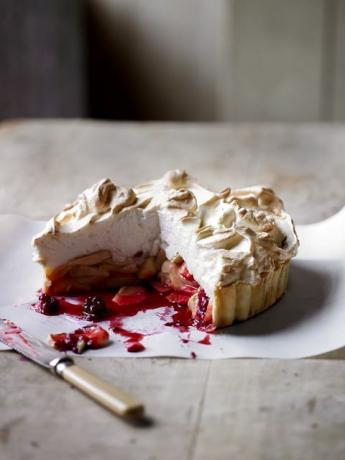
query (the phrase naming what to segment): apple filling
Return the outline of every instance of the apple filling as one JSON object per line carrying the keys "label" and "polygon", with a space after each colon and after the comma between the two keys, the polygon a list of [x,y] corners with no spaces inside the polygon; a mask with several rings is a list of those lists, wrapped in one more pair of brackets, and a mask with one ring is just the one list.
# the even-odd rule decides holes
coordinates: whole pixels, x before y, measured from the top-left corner
{"label": "apple filling", "polygon": [[162,289],[165,293],[166,298],[171,302],[187,306],[191,313],[195,326],[207,325],[212,323],[212,305],[204,290],[194,278],[187,268],[182,258],[178,257],[171,261],[166,260],[162,265],[158,278],[161,284],[160,286],[155,286],[157,290]]}
{"label": "apple filling", "polygon": [[132,260],[121,263],[113,261],[110,251],[106,250],[102,250],[91,254],[72,259],[65,264],[54,269],[45,268],[45,275],[44,292],[51,295],[64,294],[71,294],[96,290],[107,290],[129,285],[135,285],[144,280],[151,278],[157,274],[165,258],[164,251],[159,251],[158,255],[154,257],[150,256],[143,260],[142,254],[137,254]]}
{"label": "apple filling", "polygon": [[[182,258],[178,256],[171,261],[166,259],[164,251],[160,250],[157,256],[151,256],[144,259],[140,253],[130,261],[125,263],[114,263],[110,251],[104,250],[88,255],[78,257],[69,261],[64,265],[53,270],[46,269],[45,273],[46,277],[43,296],[67,295],[85,293],[93,291],[106,291],[117,290],[113,300],[117,304],[123,306],[142,303],[145,299],[145,286],[150,285],[170,302],[176,304],[188,307],[196,326],[212,323],[212,306],[205,292],[188,270]],[[41,313],[45,309],[41,308]]]}

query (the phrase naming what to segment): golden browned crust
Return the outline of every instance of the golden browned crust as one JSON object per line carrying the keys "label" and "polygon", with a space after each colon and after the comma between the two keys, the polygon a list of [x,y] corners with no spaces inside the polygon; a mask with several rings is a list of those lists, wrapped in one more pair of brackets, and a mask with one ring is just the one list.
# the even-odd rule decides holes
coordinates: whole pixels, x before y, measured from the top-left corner
{"label": "golden browned crust", "polygon": [[274,270],[264,275],[259,282],[255,284],[251,284],[240,282],[224,287],[219,285],[214,292],[214,298],[212,314],[212,321],[216,327],[222,327],[231,325],[234,321],[243,321],[263,311],[272,305],[283,295],[286,290],[288,281],[288,274],[290,262],[286,262]]}

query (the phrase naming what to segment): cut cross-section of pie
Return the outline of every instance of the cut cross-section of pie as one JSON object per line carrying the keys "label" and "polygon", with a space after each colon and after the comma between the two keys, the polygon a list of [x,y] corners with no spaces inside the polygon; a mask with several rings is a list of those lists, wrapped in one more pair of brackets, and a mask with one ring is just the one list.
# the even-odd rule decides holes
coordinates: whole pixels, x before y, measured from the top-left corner
{"label": "cut cross-section of pie", "polygon": [[225,190],[217,194],[202,187],[184,172],[179,170],[167,172],[162,178],[131,189],[116,186],[108,179],[104,179],[79,195],[77,199],[49,221],[43,231],[33,239],[33,260],[43,265],[45,274],[44,291],[50,294],[67,294],[99,289],[103,290],[138,284],[143,280],[153,279],[162,291],[171,287],[175,289],[182,303],[186,301],[194,316],[210,322],[216,327],[230,325],[236,320],[244,320],[262,311],[277,301],[286,290],[290,260],[297,253],[298,241],[292,220],[284,210],[283,203],[271,189],[259,186],[243,189]]}

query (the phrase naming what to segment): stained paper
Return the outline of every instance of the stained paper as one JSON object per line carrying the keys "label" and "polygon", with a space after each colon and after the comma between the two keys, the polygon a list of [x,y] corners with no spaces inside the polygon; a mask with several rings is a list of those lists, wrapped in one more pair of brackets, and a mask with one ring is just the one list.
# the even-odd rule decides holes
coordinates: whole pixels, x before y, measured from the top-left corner
{"label": "stained paper", "polygon": [[[220,330],[206,338],[206,333],[191,328],[190,332],[182,332],[166,325],[173,312],[171,308],[162,304],[161,308],[141,312],[123,321],[126,329],[143,333],[145,350],[139,353],[127,353],[123,337],[110,331],[111,345],[103,349],[87,351],[83,356],[146,357],[168,356],[173,357],[193,357],[211,359],[238,357],[289,358],[309,357],[337,349],[345,345],[345,207],[339,213],[322,222],[310,225],[298,226],[297,230],[301,244],[298,255],[293,261],[291,266],[288,291],[276,305],[252,319]],[[30,307],[35,298],[35,292],[42,284],[42,268],[31,261],[31,236],[41,230],[44,223],[13,215],[1,215],[0,220],[0,317],[9,319],[38,338],[46,340],[49,333],[70,331],[88,323],[67,315],[48,317],[33,311]],[[107,328],[106,322],[100,324]],[[1,350],[6,348],[0,344]]]}

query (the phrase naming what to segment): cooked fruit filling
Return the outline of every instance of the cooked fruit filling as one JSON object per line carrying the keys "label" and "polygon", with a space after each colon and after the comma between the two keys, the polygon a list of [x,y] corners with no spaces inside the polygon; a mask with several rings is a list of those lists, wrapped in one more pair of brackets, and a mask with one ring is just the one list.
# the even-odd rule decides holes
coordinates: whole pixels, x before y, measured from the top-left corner
{"label": "cooked fruit filling", "polygon": [[[65,297],[60,295],[53,296],[45,293],[39,293],[37,302],[34,306],[35,310],[46,315],[55,315],[61,313],[73,313],[89,321],[95,322],[105,320],[115,314],[131,314],[136,311],[138,306],[144,306],[146,302],[152,302],[152,293],[157,292],[159,299],[154,302],[155,307],[163,306],[166,302],[179,308],[183,308],[188,311],[187,315],[189,324],[202,328],[212,323],[212,306],[205,292],[193,278],[182,258],[178,257],[171,261],[165,260],[161,266],[159,273],[152,277],[143,279],[133,278],[133,285],[126,285],[116,289],[114,294],[114,289],[102,290],[98,294],[90,296],[83,295],[83,291],[74,293],[71,299],[76,299],[80,307],[73,308],[73,304],[66,302]],[[68,336],[68,340],[73,342],[75,348],[74,338]]]}
{"label": "cooked fruit filling", "polygon": [[190,311],[195,325],[200,326],[212,323],[212,306],[205,292],[195,280],[193,276],[189,271],[181,258],[174,262],[166,261],[163,263],[161,272],[159,277],[167,299],[172,302],[182,305],[186,305]]}
{"label": "cooked fruit filling", "polygon": [[104,301],[101,297],[95,296],[93,297],[88,297],[85,301],[83,305],[83,311],[85,319],[92,321],[98,321],[103,319],[107,313],[107,311],[106,306]]}
{"label": "cooked fruit filling", "polygon": [[78,354],[82,353],[88,349],[97,349],[106,346],[109,340],[109,336],[108,332],[98,325],[90,325],[68,333],[51,334],[49,338],[50,345],[60,351],[72,351]]}
{"label": "cooked fruit filling", "polygon": [[129,286],[120,288],[116,295],[112,299],[115,303],[121,306],[131,305],[138,304],[146,300],[147,295],[146,291],[143,287],[139,286]]}
{"label": "cooked fruit filling", "polygon": [[67,263],[52,270],[48,269],[45,270],[46,279],[44,289],[47,294],[74,293],[102,289],[100,290],[112,289],[128,285],[138,284],[139,280],[145,280],[151,278],[156,275],[165,259],[164,251],[159,251],[158,255],[145,258],[140,254],[132,260],[121,263],[117,263],[113,262],[110,251],[106,250],[102,250],[95,253],[72,259]]}
{"label": "cooked fruit filling", "polygon": [[51,316],[59,314],[59,303],[56,298],[51,296],[44,293],[40,293],[38,297],[38,301],[36,305],[36,310],[43,314]]}

